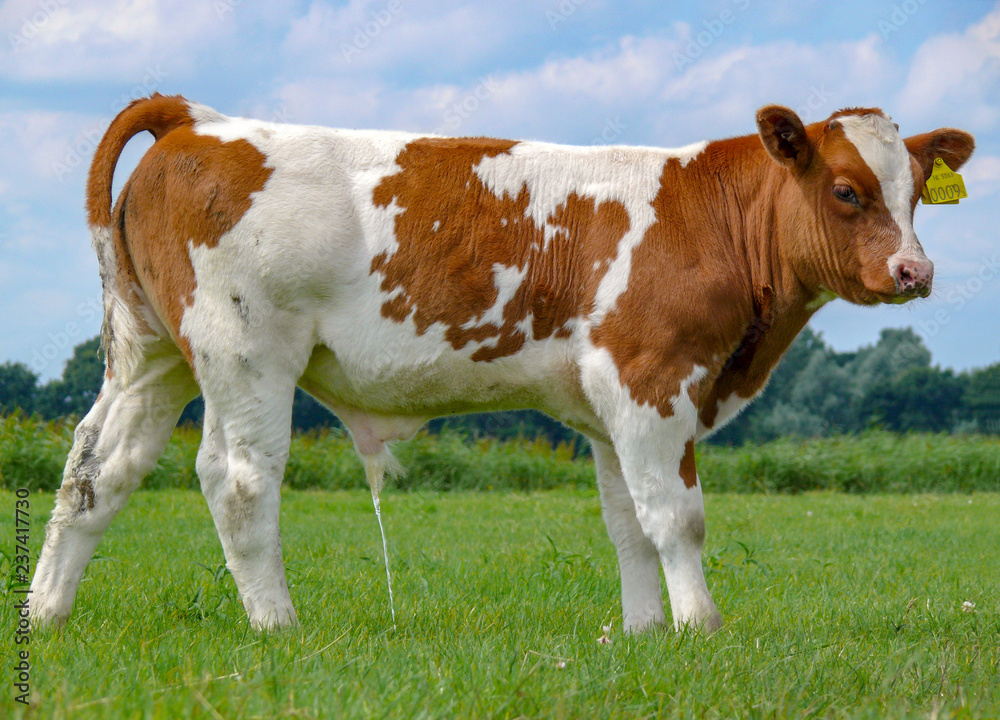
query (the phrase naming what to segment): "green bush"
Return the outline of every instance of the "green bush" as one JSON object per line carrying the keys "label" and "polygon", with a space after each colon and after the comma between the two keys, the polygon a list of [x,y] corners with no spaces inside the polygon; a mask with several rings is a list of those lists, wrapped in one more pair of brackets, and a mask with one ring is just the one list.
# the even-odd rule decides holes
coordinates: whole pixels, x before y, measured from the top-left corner
{"label": "green bush", "polygon": [[698,469],[706,488],[713,491],[790,493],[818,489],[856,493],[877,492],[963,492],[1000,490],[1000,437],[915,433],[902,435],[884,431],[869,431],[859,435],[803,440],[781,439],[754,446],[750,444],[734,450],[712,446],[701,448],[698,458]]}
{"label": "green bush", "polygon": [[43,422],[33,418],[25,418],[16,413],[5,417],[0,417],[0,487],[7,489],[26,488],[30,490],[55,490],[61,482],[63,470],[73,438],[73,427],[61,422]]}
{"label": "green bush", "polygon": [[327,489],[355,489],[367,487],[361,462],[354,450],[352,441],[340,430],[329,430],[320,432],[313,431],[306,434],[294,436],[291,443],[289,456],[286,466],[284,481],[288,487],[296,489],[322,488]]}
{"label": "green bush", "polygon": [[155,467],[146,477],[141,486],[148,489],[183,488],[199,489],[200,485],[195,471],[195,462],[201,438],[201,430],[185,426],[177,428]]}
{"label": "green bush", "polygon": [[[1000,491],[1000,438],[993,436],[929,434],[899,434],[871,430],[861,435],[808,440],[783,439],[739,448],[699,446],[697,456],[699,475],[708,491],[786,493],[817,489],[856,493],[953,492]],[[532,491],[563,487],[595,487],[593,463],[580,455],[574,445],[562,443],[554,448],[545,440],[470,439],[457,431],[447,430],[437,435],[424,432],[394,448],[406,472],[387,485],[403,490],[501,490]],[[58,487],[73,435],[70,425],[14,415],[0,418],[0,487],[52,491]],[[284,484],[293,489],[365,489],[365,475],[350,439],[340,430],[293,436]],[[178,428],[158,463],[142,484],[146,488],[199,488],[194,464],[201,435],[196,428]]]}

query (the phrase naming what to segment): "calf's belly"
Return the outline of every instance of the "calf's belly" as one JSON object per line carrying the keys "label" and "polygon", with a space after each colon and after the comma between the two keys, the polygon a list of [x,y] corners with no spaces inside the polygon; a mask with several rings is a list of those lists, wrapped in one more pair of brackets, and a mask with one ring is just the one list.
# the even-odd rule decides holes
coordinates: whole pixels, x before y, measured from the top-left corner
{"label": "calf's belly", "polygon": [[410,437],[431,418],[463,413],[521,409],[539,410],[590,436],[605,438],[606,432],[583,396],[576,367],[560,349],[528,346],[518,356],[486,362],[471,361],[464,352],[444,348],[434,358],[414,353],[409,357],[407,343],[397,342],[392,353],[379,353],[369,359],[347,351],[343,357],[326,346],[316,347],[299,384],[305,390],[330,408],[351,432],[363,455],[378,452],[384,442]]}

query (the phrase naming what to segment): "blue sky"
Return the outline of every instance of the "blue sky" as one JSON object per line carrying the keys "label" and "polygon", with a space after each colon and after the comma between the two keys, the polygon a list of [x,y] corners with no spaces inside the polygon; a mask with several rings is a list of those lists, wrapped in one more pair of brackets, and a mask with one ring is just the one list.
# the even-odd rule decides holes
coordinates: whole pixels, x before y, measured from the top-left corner
{"label": "blue sky", "polygon": [[[343,3],[282,0],[11,0],[0,3],[0,360],[23,360],[45,379],[59,375],[74,345],[98,334],[100,286],[83,214],[85,172],[99,135],[127,100],[152,92],[179,93],[230,114],[301,123],[527,138],[579,144],[601,142],[669,146],[752,132],[755,108],[772,102],[788,105],[813,122],[844,106],[880,106],[898,122],[905,136],[947,125],[967,129],[977,137],[978,152],[963,171],[970,197],[958,206],[917,207],[916,231],[937,268],[933,298],[901,307],[857,308],[839,300],[823,308],[811,323],[836,349],[847,350],[876,341],[880,328],[911,326],[925,339],[936,363],[961,370],[1000,361],[1000,3],[989,1],[812,2],[736,0],[693,3],[558,0],[490,2],[380,0]],[[136,137],[119,163],[118,187],[151,140]]]}

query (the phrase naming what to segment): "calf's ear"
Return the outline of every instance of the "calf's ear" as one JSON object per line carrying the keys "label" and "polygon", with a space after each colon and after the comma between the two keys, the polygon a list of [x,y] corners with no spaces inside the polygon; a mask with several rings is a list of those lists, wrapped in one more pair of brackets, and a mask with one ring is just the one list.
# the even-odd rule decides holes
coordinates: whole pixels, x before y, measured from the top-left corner
{"label": "calf's ear", "polygon": [[941,157],[951,170],[958,170],[971,156],[975,147],[975,142],[973,136],[961,130],[949,128],[943,128],[931,132],[913,136],[904,140],[907,148],[923,170],[925,180],[930,177],[934,160]]}
{"label": "calf's ear", "polygon": [[808,166],[812,158],[813,146],[798,115],[790,109],[779,105],[769,105],[758,110],[756,119],[759,135],[768,154],[778,163],[798,172],[803,172]]}

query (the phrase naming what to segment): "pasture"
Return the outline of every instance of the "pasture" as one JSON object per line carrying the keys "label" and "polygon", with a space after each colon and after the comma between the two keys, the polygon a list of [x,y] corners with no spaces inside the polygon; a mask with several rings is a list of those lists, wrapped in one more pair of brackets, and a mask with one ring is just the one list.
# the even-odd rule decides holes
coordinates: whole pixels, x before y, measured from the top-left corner
{"label": "pasture", "polygon": [[[206,506],[199,493],[174,489],[137,492],[108,532],[80,588],[73,617],[62,630],[36,630],[31,636],[31,709],[14,704],[10,683],[15,647],[9,630],[0,641],[5,675],[0,717],[93,718],[414,718],[784,718],[986,718],[1000,715],[1000,618],[997,613],[1000,494],[851,494],[812,491],[795,494],[707,493],[706,578],[727,623],[714,637],[659,631],[632,638],[621,635],[617,567],[594,489],[584,486],[531,492],[399,491],[389,487],[382,499],[394,578],[397,626],[390,619],[378,528],[366,490],[284,491],[281,528],[289,580],[302,625],[297,631],[259,636],[249,630]],[[31,548],[36,558],[54,495],[31,494]],[[10,560],[4,555],[1,618],[5,629],[15,626]],[[14,493],[1,491],[0,524],[6,531],[5,554],[13,542]]]}

